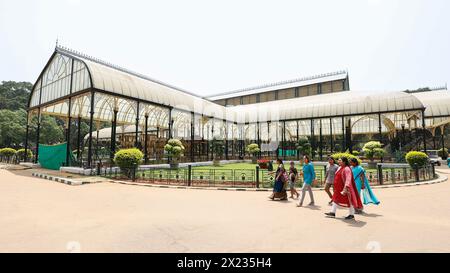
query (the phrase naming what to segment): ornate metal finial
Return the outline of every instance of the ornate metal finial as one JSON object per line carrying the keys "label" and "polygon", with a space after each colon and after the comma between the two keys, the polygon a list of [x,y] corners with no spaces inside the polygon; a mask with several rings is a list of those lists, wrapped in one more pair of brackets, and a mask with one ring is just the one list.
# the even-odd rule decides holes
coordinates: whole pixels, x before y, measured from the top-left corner
{"label": "ornate metal finial", "polygon": [[56,46],[54,47],[58,48],[59,44],[59,39],[57,35],[56,40]]}

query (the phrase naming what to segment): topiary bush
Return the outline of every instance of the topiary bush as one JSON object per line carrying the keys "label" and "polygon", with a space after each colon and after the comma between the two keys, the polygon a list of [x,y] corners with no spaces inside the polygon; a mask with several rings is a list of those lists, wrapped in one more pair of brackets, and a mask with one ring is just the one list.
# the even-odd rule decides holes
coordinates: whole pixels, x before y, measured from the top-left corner
{"label": "topiary bush", "polygon": [[174,159],[178,159],[181,155],[182,156],[185,150],[185,148],[180,140],[176,139],[170,139],[164,147],[164,149],[168,154],[168,155]]}
{"label": "topiary bush", "polygon": [[407,153],[405,157],[406,160],[411,167],[415,167],[415,166],[419,167],[423,167],[427,165],[429,161],[429,159],[428,155],[422,152],[414,151],[410,151],[412,152]]}
{"label": "topiary bush", "polygon": [[257,155],[260,151],[259,145],[255,143],[251,143],[253,144],[249,144],[246,148],[246,151],[250,154],[252,155],[252,163],[255,164],[257,163],[256,155],[257,157]]}
{"label": "topiary bush", "polygon": [[[16,156],[19,160],[25,159],[25,149],[23,148],[18,150],[17,149]],[[33,154],[31,150],[29,149],[27,149],[27,158],[32,158],[33,156]]]}
{"label": "topiary bush", "polygon": [[138,166],[141,163],[144,156],[142,152],[138,149],[136,148],[133,148],[129,149],[122,149],[115,153],[114,160],[115,164],[117,164],[124,173],[129,177],[131,176],[133,168]]}
{"label": "topiary bush", "polygon": [[385,154],[386,153],[384,149],[382,148],[382,144],[378,141],[370,141],[365,144],[362,150],[363,150],[365,157],[372,161],[376,158],[382,158]]}
{"label": "topiary bush", "polygon": [[331,155],[332,158],[335,159],[336,163],[341,157],[346,157],[350,160],[352,158],[356,158],[360,164],[362,163],[361,159],[360,159],[356,156],[350,153],[346,152],[344,153],[336,153]]}

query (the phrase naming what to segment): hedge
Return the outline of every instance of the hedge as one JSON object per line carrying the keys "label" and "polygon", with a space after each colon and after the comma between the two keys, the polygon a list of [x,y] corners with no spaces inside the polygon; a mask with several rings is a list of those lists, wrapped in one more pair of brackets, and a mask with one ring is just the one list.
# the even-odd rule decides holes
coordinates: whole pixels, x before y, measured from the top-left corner
{"label": "hedge", "polygon": [[[19,159],[23,159],[25,156],[25,149],[23,148],[18,150],[17,149],[16,155]],[[31,150],[29,149],[27,149],[27,158],[32,158],[33,156],[33,154]]]}
{"label": "hedge", "polygon": [[2,148],[4,149],[0,149],[0,156],[7,157],[7,158],[11,157],[15,155],[17,151],[15,149],[11,148]]}

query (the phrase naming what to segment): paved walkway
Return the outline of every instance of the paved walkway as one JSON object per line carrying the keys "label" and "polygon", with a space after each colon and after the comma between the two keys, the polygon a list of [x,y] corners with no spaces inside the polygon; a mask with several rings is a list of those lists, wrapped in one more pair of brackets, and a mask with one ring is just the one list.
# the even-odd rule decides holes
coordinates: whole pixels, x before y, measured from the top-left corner
{"label": "paved walkway", "polygon": [[356,222],[345,222],[341,217],[346,216],[346,211],[338,211],[338,219],[327,219],[322,216],[329,209],[324,192],[315,192],[318,207],[296,208],[294,202],[272,202],[267,199],[268,192],[239,192],[165,189],[130,186],[110,183],[93,184],[75,187],[31,177],[21,171],[0,170],[0,252],[66,252],[71,251],[92,252],[322,252],[367,252],[371,251],[392,252],[450,252],[450,181],[440,184],[401,188],[377,189],[376,194],[383,203],[378,207],[367,207],[367,215],[357,216]]}

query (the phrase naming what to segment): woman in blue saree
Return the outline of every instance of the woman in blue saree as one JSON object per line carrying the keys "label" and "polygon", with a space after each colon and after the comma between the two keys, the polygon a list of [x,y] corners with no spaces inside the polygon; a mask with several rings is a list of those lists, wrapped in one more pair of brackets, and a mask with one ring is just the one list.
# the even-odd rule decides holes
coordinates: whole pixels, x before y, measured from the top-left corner
{"label": "woman in blue saree", "polygon": [[[276,172],[275,172],[273,193],[269,198],[272,200],[276,200],[275,199],[283,201],[287,200],[287,195],[285,186],[286,178],[286,172],[284,168],[283,163],[281,159],[277,159],[278,167]],[[274,174],[273,172],[272,172],[267,174],[272,175]]]}
{"label": "woman in blue saree", "polygon": [[[371,189],[369,182],[367,178],[365,168],[361,167],[357,159],[353,157],[350,161],[350,163],[352,167],[352,171],[355,181],[359,196],[362,196],[363,202],[364,205],[373,204],[377,205],[381,203],[380,202],[374,194]],[[362,194],[361,192],[362,189]]]}

